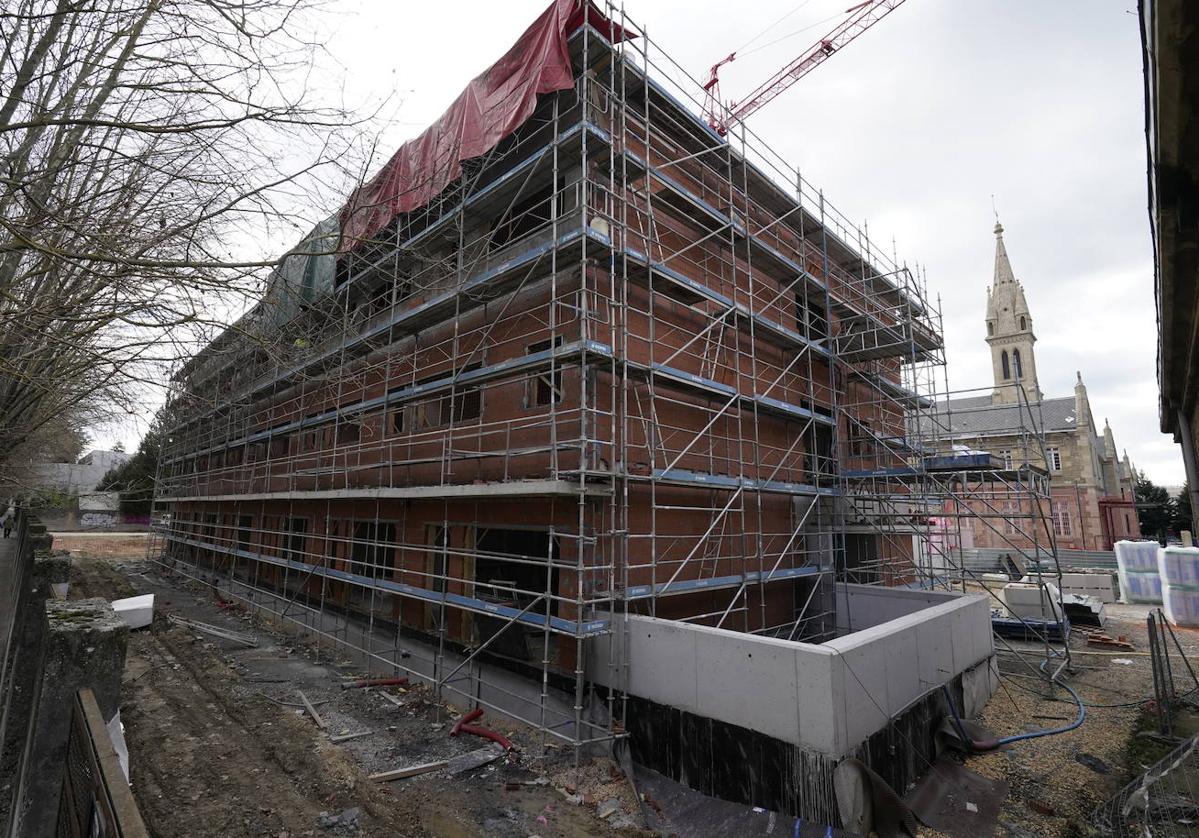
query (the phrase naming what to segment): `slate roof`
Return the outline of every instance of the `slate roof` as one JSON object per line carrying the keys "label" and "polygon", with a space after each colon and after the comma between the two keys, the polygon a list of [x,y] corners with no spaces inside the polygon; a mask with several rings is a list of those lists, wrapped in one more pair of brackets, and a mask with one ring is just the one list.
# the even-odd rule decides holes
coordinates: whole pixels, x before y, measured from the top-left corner
{"label": "slate roof", "polygon": [[1015,404],[993,405],[989,395],[940,401],[934,411],[940,433],[948,432],[955,436],[1001,435],[1017,433],[1022,428],[1046,432],[1072,431],[1076,426],[1075,397],[1051,398],[1025,405]]}

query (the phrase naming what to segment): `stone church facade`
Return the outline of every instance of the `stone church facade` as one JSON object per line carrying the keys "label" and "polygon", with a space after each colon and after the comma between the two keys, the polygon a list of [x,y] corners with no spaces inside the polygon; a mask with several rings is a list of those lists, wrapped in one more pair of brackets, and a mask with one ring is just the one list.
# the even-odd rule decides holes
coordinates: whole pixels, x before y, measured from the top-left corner
{"label": "stone church facade", "polygon": [[[1007,469],[1017,469],[1026,464],[1049,473],[1051,508],[1046,510],[1058,549],[1110,550],[1116,540],[1141,537],[1133,494],[1134,470],[1126,452],[1118,454],[1113,432],[1106,419],[1102,431],[1096,426],[1082,373],[1078,371],[1072,396],[1046,397],[1040,388],[1036,364],[1034,321],[1021,283],[1015,278],[1006,249],[1002,225],[997,224],[993,283],[987,290],[985,329],[992,359],[993,391],[988,395],[948,400],[937,410],[956,447],[988,452]],[[1005,528],[975,523],[963,537],[974,542],[963,547],[1006,547],[1025,539],[1024,529],[1013,521]],[[1019,502],[1012,502],[1013,519],[1020,516]],[[1042,546],[1048,543],[1047,533],[1037,543]]]}

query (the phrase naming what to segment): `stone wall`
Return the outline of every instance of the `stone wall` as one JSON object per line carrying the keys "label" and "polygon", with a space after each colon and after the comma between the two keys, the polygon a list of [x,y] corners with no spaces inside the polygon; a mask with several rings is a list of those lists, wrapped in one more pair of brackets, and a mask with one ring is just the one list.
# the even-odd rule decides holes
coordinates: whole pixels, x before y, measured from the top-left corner
{"label": "stone wall", "polygon": [[60,601],[55,598],[54,587],[68,581],[70,561],[68,553],[52,551],[52,539],[38,519],[22,509],[14,537],[0,541],[0,821],[0,834],[39,838],[57,835],[58,812],[70,719],[76,692],[83,687],[91,688],[107,723],[118,708],[128,629],[105,599]]}

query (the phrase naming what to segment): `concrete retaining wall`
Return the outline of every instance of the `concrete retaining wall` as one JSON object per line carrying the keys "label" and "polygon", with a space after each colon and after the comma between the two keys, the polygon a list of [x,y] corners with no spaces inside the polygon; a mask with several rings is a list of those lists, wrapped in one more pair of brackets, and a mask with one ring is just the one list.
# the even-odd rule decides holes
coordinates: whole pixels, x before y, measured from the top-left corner
{"label": "concrete retaining wall", "polygon": [[[839,595],[852,605],[855,624],[897,615],[823,645],[800,643],[631,614],[613,627],[623,631],[628,693],[651,702],[754,731],[832,758],[847,755],[922,698],[993,656],[989,608],[986,597],[843,585]],[[590,678],[604,685],[609,679],[608,644],[595,644],[589,659]]]}
{"label": "concrete retaining wall", "polygon": [[959,595],[950,592],[861,585],[838,584],[836,609],[838,634],[860,631],[938,605],[954,601]]}

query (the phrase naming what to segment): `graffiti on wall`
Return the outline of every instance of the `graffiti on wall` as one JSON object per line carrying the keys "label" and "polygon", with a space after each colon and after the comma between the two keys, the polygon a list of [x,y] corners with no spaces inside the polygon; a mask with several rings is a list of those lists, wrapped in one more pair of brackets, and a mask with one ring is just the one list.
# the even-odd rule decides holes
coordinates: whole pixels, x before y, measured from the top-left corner
{"label": "graffiti on wall", "polygon": [[118,523],[116,514],[109,512],[98,512],[93,511],[82,513],[80,517],[80,526],[84,528],[97,528],[114,526]]}

